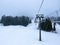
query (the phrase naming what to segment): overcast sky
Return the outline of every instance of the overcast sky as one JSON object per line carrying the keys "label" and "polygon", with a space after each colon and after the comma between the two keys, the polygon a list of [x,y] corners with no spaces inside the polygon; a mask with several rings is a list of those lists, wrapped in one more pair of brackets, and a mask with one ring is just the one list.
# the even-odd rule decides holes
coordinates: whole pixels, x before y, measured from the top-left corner
{"label": "overcast sky", "polygon": [[[5,15],[3,14],[8,15],[14,15],[12,16],[16,15],[14,16],[19,15],[20,16],[21,15],[25,15],[32,16],[36,15],[36,14],[38,11],[40,5],[42,1],[43,0],[0,0],[0,16]],[[44,0],[44,2],[40,11],[41,14],[42,12],[45,16],[54,11],[60,9],[60,0]]]}

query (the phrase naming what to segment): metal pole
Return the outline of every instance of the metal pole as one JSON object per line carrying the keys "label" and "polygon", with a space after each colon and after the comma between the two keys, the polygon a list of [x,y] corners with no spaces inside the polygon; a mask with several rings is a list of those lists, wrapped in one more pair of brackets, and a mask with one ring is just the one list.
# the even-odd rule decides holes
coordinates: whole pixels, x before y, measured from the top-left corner
{"label": "metal pole", "polygon": [[41,41],[41,18],[39,16],[39,41]]}
{"label": "metal pole", "polygon": [[[39,41],[41,41],[41,25],[40,27],[41,21],[41,17],[39,17],[39,26],[38,24],[39,32]],[[39,15],[39,11],[40,11],[43,4],[44,0],[42,0],[41,4],[39,8],[38,13]]]}

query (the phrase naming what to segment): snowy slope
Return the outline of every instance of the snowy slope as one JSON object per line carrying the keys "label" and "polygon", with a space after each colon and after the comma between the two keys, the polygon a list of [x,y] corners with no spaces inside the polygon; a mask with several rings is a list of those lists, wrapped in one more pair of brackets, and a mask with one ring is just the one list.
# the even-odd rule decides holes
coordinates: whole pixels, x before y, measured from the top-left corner
{"label": "snowy slope", "polygon": [[[0,45],[60,45],[60,34],[57,33],[57,34],[56,33],[52,33],[52,32],[44,32],[44,31],[42,31],[42,41],[39,41],[39,30],[37,30],[37,26],[33,23],[28,25],[27,27],[21,26],[18,25],[18,26],[0,26]],[[58,29],[59,28],[59,25],[56,26],[57,30],[60,30]],[[58,27],[58,28],[57,28]],[[58,32],[58,31],[57,32]]]}

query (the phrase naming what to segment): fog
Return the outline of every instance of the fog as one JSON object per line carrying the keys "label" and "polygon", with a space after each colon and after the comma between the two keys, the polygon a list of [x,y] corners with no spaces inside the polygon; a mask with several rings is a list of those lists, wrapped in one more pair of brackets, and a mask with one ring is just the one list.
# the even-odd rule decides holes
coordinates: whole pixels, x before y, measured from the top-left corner
{"label": "fog", "polygon": [[[39,8],[42,1],[43,0],[0,0],[0,17],[3,15],[8,15],[15,16],[19,16],[23,15],[35,17],[35,16],[37,13]],[[40,13],[44,14],[46,17],[48,15],[49,17],[48,13],[49,14],[55,11],[56,9],[57,11],[60,7],[60,0],[44,0],[44,2],[41,8]]]}

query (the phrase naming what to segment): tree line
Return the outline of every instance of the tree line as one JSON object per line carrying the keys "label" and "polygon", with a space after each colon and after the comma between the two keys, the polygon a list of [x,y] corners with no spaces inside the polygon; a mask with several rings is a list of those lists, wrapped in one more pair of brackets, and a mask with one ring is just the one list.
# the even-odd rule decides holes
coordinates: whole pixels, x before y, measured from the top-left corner
{"label": "tree line", "polygon": [[20,17],[16,16],[15,17],[9,16],[7,16],[3,15],[0,22],[3,23],[4,26],[13,25],[20,25],[27,26],[30,22],[31,24],[31,19],[29,17],[25,16],[18,16]]}

